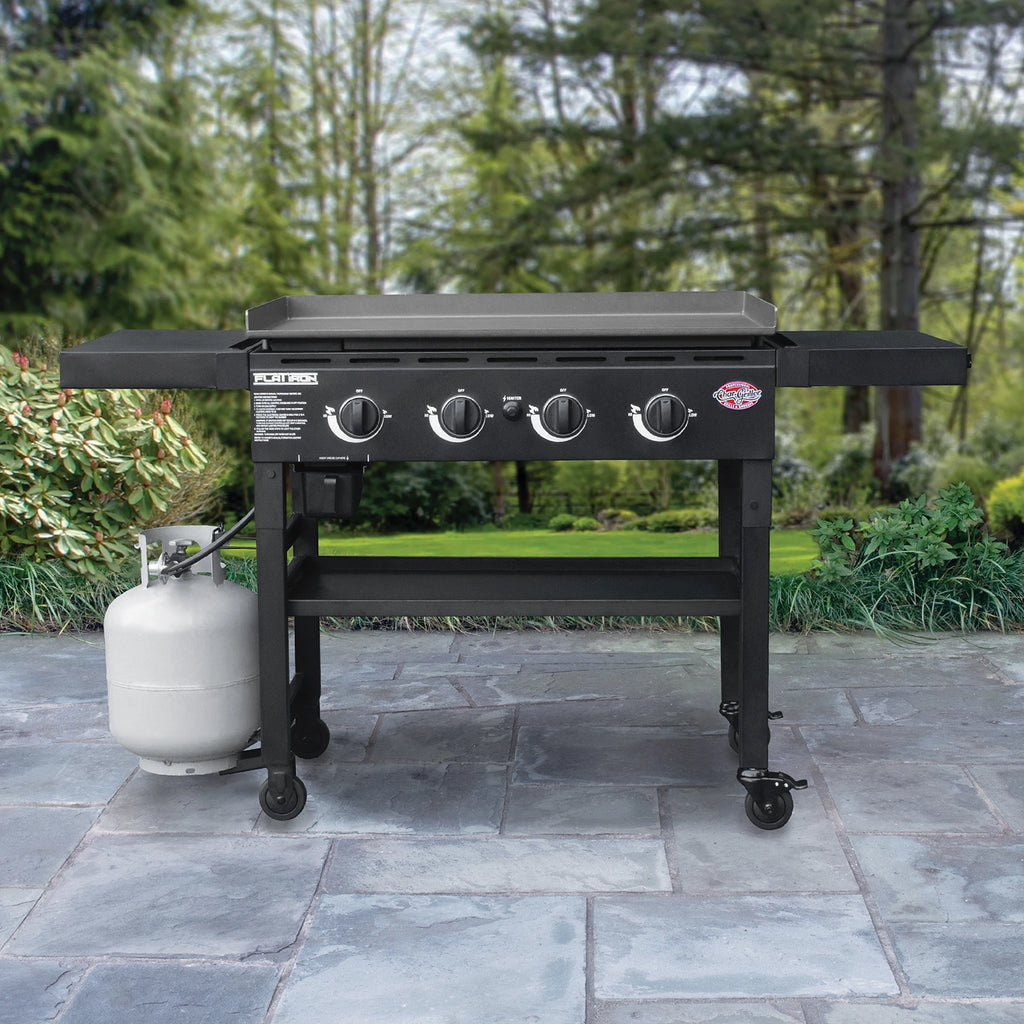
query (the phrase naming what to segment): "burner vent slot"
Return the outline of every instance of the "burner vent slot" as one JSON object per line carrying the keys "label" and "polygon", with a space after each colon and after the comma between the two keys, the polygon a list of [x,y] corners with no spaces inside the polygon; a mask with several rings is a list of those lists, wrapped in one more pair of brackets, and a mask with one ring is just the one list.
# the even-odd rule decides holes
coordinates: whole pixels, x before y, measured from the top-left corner
{"label": "burner vent slot", "polygon": [[401,362],[400,357],[394,356],[353,356],[348,358],[350,364],[370,365],[389,364],[396,364]]}
{"label": "burner vent slot", "polygon": [[555,362],[563,364],[573,364],[577,365],[600,364],[607,362],[607,357],[599,355],[567,355],[563,356],[556,356]]}
{"label": "burner vent slot", "polygon": [[745,356],[741,354],[717,354],[713,355],[694,355],[694,362],[704,362],[735,363],[745,361]]}
{"label": "burner vent slot", "polygon": [[465,356],[420,356],[417,361],[422,364],[463,364],[469,362],[469,358]]}
{"label": "burner vent slot", "polygon": [[628,363],[661,364],[672,363],[676,361],[675,355],[626,355],[623,360]]}
{"label": "burner vent slot", "polygon": [[330,357],[318,357],[302,356],[300,357],[282,357],[280,361],[282,365],[298,365],[302,366],[323,365],[329,365],[332,361]]}
{"label": "burner vent slot", "polygon": [[503,364],[533,364],[539,362],[538,357],[534,356],[489,356],[485,358],[488,363]]}

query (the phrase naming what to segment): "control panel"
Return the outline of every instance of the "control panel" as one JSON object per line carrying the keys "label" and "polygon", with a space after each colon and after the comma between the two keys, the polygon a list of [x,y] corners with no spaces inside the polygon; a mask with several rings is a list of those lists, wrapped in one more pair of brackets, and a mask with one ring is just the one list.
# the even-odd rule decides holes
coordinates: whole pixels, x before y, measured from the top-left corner
{"label": "control panel", "polygon": [[747,352],[743,357],[670,365],[632,366],[620,361],[598,366],[505,365],[495,360],[416,363],[413,356],[361,360],[336,354],[302,361],[255,354],[251,362],[253,451],[256,461],[316,462],[746,458],[771,458],[774,452],[774,366],[769,357]]}

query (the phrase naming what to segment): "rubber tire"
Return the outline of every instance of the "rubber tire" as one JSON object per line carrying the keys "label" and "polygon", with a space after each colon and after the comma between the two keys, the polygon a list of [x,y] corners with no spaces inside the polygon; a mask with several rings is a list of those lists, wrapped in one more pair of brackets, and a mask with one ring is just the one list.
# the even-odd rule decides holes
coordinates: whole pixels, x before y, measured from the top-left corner
{"label": "rubber tire", "polygon": [[331,736],[329,728],[323,720],[318,719],[312,728],[302,727],[296,722],[291,729],[291,746],[295,756],[306,760],[320,757],[328,748]]}
{"label": "rubber tire", "polygon": [[306,787],[299,778],[295,777],[292,781],[291,789],[286,792],[284,803],[279,804],[275,801],[272,805],[269,799],[269,780],[264,781],[259,792],[259,801],[262,811],[269,817],[275,820],[284,821],[293,819],[303,810],[307,797]]}
{"label": "rubber tire", "polygon": [[[735,753],[739,754],[739,747],[738,726],[730,726],[728,730],[728,742],[730,747]],[[771,740],[771,732],[769,728],[768,741],[770,745]]]}
{"label": "rubber tire", "polygon": [[752,794],[748,793],[745,802],[745,808],[748,819],[757,827],[764,830],[773,830],[781,828],[789,821],[793,811],[793,799],[789,790],[780,788],[772,799],[770,810],[766,810],[766,806],[756,800]]}

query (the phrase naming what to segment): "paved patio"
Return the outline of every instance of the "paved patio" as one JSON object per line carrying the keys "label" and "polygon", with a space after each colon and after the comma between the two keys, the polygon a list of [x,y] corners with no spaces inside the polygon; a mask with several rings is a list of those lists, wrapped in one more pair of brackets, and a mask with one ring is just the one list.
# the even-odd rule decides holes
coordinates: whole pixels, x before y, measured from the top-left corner
{"label": "paved patio", "polygon": [[773,725],[773,766],[810,781],[787,828],[767,833],[749,825],[717,704],[717,637],[699,634],[506,632],[465,635],[360,632],[325,635],[325,714],[334,739],[325,757],[301,766],[310,801],[299,819],[279,824],[258,814],[259,773],[186,779],[149,776],[106,733],[102,637],[0,635],[0,986],[6,1024],[227,1024],[982,1024],[1024,1021],[1024,636],[985,635],[897,645],[866,635],[773,637],[773,703],[786,717]]}

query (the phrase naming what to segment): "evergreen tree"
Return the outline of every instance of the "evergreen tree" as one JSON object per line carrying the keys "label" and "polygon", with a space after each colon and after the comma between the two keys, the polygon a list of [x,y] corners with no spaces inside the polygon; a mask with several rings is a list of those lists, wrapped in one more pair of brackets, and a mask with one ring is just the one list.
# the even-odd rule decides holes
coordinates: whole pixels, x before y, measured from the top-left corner
{"label": "evergreen tree", "polygon": [[0,25],[0,331],[17,334],[44,325],[71,333],[108,329],[115,326],[173,325],[188,317],[192,284],[204,277],[206,255],[193,245],[194,225],[214,200],[203,143],[191,137],[193,110],[186,91],[153,73],[152,57],[162,39],[189,13],[185,2],[139,3],[68,0],[62,3],[27,6],[4,3]]}

